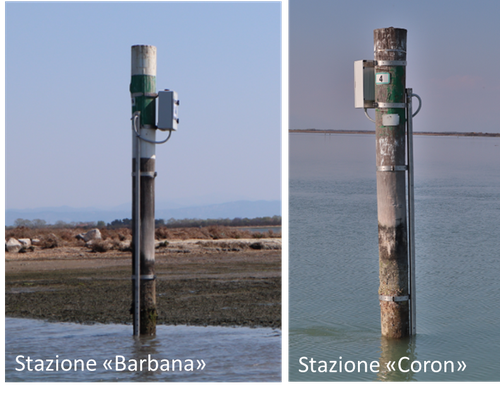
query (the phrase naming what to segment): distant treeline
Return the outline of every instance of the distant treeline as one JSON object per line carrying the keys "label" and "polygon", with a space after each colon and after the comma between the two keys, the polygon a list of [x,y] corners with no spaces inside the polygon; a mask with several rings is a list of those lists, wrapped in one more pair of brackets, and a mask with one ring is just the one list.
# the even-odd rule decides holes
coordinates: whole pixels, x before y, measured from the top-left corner
{"label": "distant treeline", "polygon": [[[281,216],[274,216],[272,217],[244,218],[224,219],[176,219],[172,218],[167,221],[160,219],[155,219],[155,227],[158,228],[164,227],[169,228],[184,228],[218,226],[243,227],[256,226],[260,227],[265,226],[281,226]],[[132,228],[132,220],[128,218],[121,219],[117,219],[107,224],[103,221],[91,222],[73,222],[67,223],[61,220],[58,221],[54,224],[47,224],[46,220],[38,219],[29,220],[20,218],[15,221],[14,227],[23,227],[35,229],[46,228],[77,228],[86,229],[94,227],[114,229],[121,228]]]}
{"label": "distant treeline", "polygon": [[106,223],[103,221],[94,222],[96,221],[82,222],[72,222],[68,223],[59,219],[55,224],[48,224],[45,220],[41,219],[34,219],[32,220],[19,218],[15,220],[15,221],[13,226],[6,226],[6,228],[18,227],[22,227],[34,229],[49,228],[79,228],[86,229],[95,227],[99,227],[101,228],[106,226]]}
{"label": "distant treeline", "polygon": [[[222,219],[176,219],[172,218],[166,221],[163,219],[155,219],[155,228],[165,227],[168,228],[183,228],[198,227],[221,226],[240,227],[259,226],[277,226],[281,225],[281,216],[276,216],[271,217],[246,218]],[[108,224],[107,225],[108,228],[131,228],[132,224],[132,219],[123,219],[121,220],[115,220]]]}

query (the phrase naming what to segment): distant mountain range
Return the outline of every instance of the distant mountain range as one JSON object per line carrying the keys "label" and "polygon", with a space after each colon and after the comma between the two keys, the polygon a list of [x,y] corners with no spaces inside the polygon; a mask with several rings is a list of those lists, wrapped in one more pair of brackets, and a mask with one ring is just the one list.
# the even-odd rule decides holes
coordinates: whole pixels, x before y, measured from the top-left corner
{"label": "distant mountain range", "polygon": [[[178,219],[190,218],[207,219],[227,218],[231,219],[236,218],[247,218],[281,216],[281,201],[277,200],[271,201],[263,201],[239,201],[198,206],[169,208],[157,207],[155,213],[155,218],[167,220],[171,218]],[[59,221],[63,221],[67,223],[76,222],[92,222],[102,221],[109,223],[117,219],[131,218],[131,208],[125,209],[123,205],[117,208],[104,209],[94,208],[73,208],[68,206],[47,208],[19,209],[7,209],[5,213],[5,225],[9,226],[13,225],[18,218],[31,220],[38,219],[45,220],[47,224],[53,224]]]}

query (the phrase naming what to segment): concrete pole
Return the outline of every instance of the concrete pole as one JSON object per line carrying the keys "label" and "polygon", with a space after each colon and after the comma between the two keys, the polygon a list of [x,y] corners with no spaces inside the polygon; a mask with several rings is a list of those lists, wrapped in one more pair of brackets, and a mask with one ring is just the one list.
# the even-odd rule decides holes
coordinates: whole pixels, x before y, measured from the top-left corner
{"label": "concrete pole", "polygon": [[375,73],[376,131],[377,198],[378,214],[379,260],[379,296],[381,311],[381,334],[386,337],[397,338],[409,336],[408,260],[405,181],[405,131],[406,111],[405,106],[406,62],[406,30],[391,27],[374,30]]}
{"label": "concrete pole", "polygon": [[[156,305],[155,260],[154,234],[155,230],[154,196],[155,160],[155,144],[139,140],[133,131],[133,155],[132,170],[135,176],[138,145],[140,143],[140,190],[138,198],[133,197],[133,246],[135,251],[135,245],[139,244],[139,252],[133,252],[133,276],[138,277],[135,266],[140,265],[140,315],[139,322],[141,335],[154,335],[156,331],[157,310]],[[156,47],[145,45],[132,46],[132,66],[130,90],[132,99],[132,113],[140,112],[140,126],[138,131],[141,136],[148,140],[155,140],[156,128],[156,108],[155,104],[156,90]],[[133,180],[133,195],[136,195],[136,182]],[[138,265],[136,258],[140,259]],[[139,212],[139,218],[135,215]]]}

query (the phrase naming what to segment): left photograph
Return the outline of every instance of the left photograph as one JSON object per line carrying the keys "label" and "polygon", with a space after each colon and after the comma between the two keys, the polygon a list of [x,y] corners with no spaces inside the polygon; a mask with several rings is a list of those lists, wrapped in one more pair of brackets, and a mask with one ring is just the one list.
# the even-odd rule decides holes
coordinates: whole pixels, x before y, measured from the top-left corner
{"label": "left photograph", "polygon": [[5,4],[5,318],[5,382],[280,382],[282,365],[282,253],[281,224],[282,15],[281,2],[112,2],[66,3],[22,2]]}

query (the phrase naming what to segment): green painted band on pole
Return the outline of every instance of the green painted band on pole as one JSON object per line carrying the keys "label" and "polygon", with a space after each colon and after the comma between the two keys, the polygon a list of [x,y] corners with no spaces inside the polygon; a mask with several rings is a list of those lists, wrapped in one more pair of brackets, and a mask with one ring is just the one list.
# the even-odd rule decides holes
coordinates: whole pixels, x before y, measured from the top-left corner
{"label": "green painted band on pole", "polygon": [[404,67],[390,67],[390,72],[392,79],[395,82],[387,85],[387,90],[388,94],[387,98],[387,102],[396,102],[405,103],[405,85],[404,81],[406,72]]}
{"label": "green painted band on pole", "polygon": [[[385,90],[379,95],[383,97],[384,102],[391,103],[405,103],[405,84],[406,72],[405,67],[398,66],[396,67],[383,67],[385,72],[389,73],[390,77],[390,83],[386,84],[378,84],[376,89]],[[396,130],[396,136],[401,137],[405,135],[406,109],[404,108],[377,108],[376,113],[379,117],[383,114],[395,114],[399,115],[400,121],[398,126],[385,127],[380,125],[381,128],[388,128]]]}
{"label": "green painted band on pole", "polygon": [[139,74],[137,75],[132,75],[131,79],[130,90],[131,93],[144,92],[148,92],[152,93],[156,92],[156,76],[150,75]]}
{"label": "green painted band on pole", "polygon": [[[155,98],[147,96],[136,96],[132,95],[132,113],[139,111],[141,112],[141,126],[148,125],[155,126],[156,122],[156,111]],[[156,76],[148,75],[132,75],[130,86],[130,94],[139,93],[156,93]]]}

